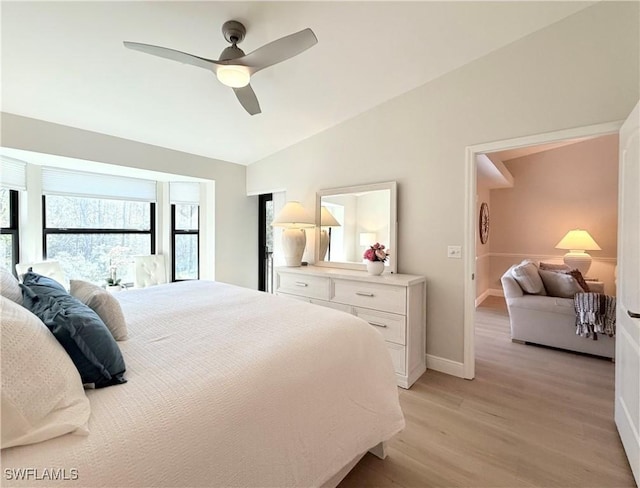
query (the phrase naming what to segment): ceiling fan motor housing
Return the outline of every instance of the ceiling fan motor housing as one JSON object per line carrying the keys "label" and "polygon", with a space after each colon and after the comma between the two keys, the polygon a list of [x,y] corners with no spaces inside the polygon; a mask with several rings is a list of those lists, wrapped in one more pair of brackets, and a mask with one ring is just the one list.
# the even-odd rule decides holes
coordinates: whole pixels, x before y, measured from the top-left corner
{"label": "ceiling fan motor housing", "polygon": [[243,41],[246,34],[246,30],[245,26],[241,23],[237,21],[232,20],[224,23],[222,27],[222,32],[226,41],[234,45]]}

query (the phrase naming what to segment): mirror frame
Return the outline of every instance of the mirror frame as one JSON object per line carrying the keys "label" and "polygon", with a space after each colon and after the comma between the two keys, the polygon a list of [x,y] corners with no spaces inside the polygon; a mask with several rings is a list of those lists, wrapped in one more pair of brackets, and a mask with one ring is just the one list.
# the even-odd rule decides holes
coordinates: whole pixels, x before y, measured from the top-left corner
{"label": "mirror frame", "polygon": [[361,270],[366,270],[366,264],[353,262],[342,262],[320,261],[319,257],[320,249],[320,236],[321,228],[320,224],[321,200],[323,196],[344,195],[344,194],[383,190],[390,190],[390,220],[389,224],[390,240],[388,248],[392,250],[389,256],[389,267],[385,266],[385,272],[393,273],[397,273],[398,250],[397,243],[397,228],[398,224],[397,213],[397,183],[394,181],[386,182],[337,188],[333,188],[321,190],[316,193],[316,199],[315,220],[316,224],[315,231],[314,258],[316,266],[335,268]]}

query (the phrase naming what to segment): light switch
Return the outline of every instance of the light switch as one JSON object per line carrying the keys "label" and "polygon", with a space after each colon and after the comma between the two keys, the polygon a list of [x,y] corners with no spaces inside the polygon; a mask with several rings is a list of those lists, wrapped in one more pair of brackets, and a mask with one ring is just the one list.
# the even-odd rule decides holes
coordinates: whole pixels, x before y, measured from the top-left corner
{"label": "light switch", "polygon": [[461,259],[461,246],[448,246],[448,250],[447,254],[448,258],[459,259]]}

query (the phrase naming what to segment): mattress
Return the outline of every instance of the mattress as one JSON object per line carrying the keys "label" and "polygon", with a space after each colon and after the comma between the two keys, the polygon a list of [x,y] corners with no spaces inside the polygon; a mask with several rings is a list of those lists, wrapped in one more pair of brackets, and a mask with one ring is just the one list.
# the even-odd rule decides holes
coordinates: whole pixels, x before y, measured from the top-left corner
{"label": "mattress", "polygon": [[[404,428],[392,364],[381,335],[361,319],[327,308],[215,282],[188,281],[117,293],[129,328],[129,340],[119,343],[127,365],[126,384],[86,392],[91,404],[88,436],[69,434],[38,444],[2,450],[3,486],[32,486],[43,473],[49,476],[45,485],[140,487],[145,486],[320,486],[357,456]],[[31,468],[30,475],[16,480],[16,470]]]}

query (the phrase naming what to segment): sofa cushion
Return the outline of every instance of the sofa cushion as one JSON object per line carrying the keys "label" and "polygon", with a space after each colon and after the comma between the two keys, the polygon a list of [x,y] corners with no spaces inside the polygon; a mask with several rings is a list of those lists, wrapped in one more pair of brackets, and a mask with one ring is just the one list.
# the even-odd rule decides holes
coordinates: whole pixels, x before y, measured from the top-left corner
{"label": "sofa cushion", "polygon": [[510,309],[515,308],[531,310],[533,312],[549,312],[575,317],[574,299],[545,296],[533,296],[529,295],[521,297],[509,299],[508,304]]}
{"label": "sofa cushion", "polygon": [[532,261],[526,260],[512,268],[512,275],[525,293],[537,295],[546,295],[545,287],[539,273],[536,265]]}
{"label": "sofa cushion", "polygon": [[540,270],[539,274],[541,278],[548,295],[554,297],[569,298],[573,298],[576,293],[583,292],[583,290],[574,277],[570,274],[552,271]]}

